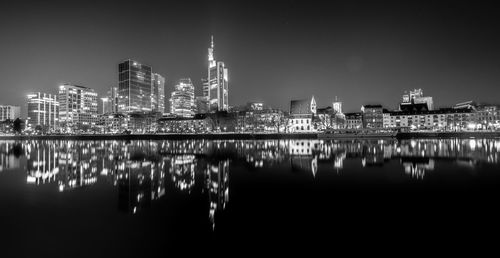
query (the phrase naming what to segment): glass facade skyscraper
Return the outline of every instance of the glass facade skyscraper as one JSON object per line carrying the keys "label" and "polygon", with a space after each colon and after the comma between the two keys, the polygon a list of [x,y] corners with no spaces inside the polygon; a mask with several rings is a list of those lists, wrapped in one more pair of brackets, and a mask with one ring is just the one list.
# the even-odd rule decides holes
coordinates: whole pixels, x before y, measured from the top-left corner
{"label": "glass facade skyscraper", "polygon": [[208,97],[209,101],[209,108],[210,112],[224,111],[228,111],[228,70],[224,63],[220,61],[216,61],[214,53],[214,42],[212,36],[211,46],[208,50],[208,59],[209,63],[208,68],[208,73],[207,80],[203,82],[204,86],[203,92],[205,97]]}
{"label": "glass facade skyscraper", "polygon": [[152,89],[152,82],[153,76],[151,67],[132,60],[127,60],[119,64],[119,76],[118,99],[118,112],[148,112],[152,111],[152,98],[153,94]]}
{"label": "glass facade skyscraper", "polygon": [[159,74],[155,73],[153,74],[152,89],[152,99],[151,97],[152,105],[152,110],[155,112],[164,113],[165,111],[165,77]]}
{"label": "glass facade skyscraper", "polygon": [[170,113],[180,117],[194,117],[196,107],[195,102],[194,86],[189,78],[181,79],[176,85],[174,90],[171,94],[170,105],[171,105],[170,109]]}
{"label": "glass facade skyscraper", "polygon": [[118,112],[118,87],[111,87],[109,91],[107,92],[107,96],[103,98],[101,98],[102,102],[102,112],[103,114],[110,113],[114,113]]}

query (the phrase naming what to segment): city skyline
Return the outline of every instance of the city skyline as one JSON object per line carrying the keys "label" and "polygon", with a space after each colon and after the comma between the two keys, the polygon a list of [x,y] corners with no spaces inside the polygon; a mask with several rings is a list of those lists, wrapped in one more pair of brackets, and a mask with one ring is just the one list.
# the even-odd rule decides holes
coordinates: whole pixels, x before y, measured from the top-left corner
{"label": "city skyline", "polygon": [[[19,105],[29,91],[50,92],[65,81],[88,86],[103,96],[110,87],[118,84],[114,70],[119,61],[129,57],[150,65],[167,78],[165,95],[169,95],[176,79],[192,77],[197,96],[201,95],[202,85],[200,80],[206,76],[206,47],[210,41],[210,35],[214,35],[218,53],[231,68],[231,106],[242,105],[249,101],[262,101],[274,107],[286,110],[289,100],[315,95],[319,106],[327,106],[337,96],[343,101],[345,112],[356,111],[364,104],[379,104],[391,108],[396,107],[401,94],[406,89],[421,88],[434,98],[437,108],[468,100],[490,103],[496,103],[497,82],[500,78],[498,71],[500,51],[496,47],[500,41],[494,21],[495,8],[459,2],[432,4],[428,3],[354,4],[343,3],[329,4],[281,1],[265,6],[260,1],[238,5],[226,2],[214,2],[213,7],[206,2],[158,4],[159,10],[165,9],[166,14],[145,20],[146,32],[143,37],[131,38],[125,29],[130,24],[132,29],[138,26],[127,21],[122,24],[109,22],[109,18],[122,19],[127,7],[118,7],[109,1],[98,7],[90,3],[64,4],[49,3],[38,9],[38,2],[24,5],[3,3],[1,7],[7,15],[2,16],[0,30],[5,37],[0,47],[5,60],[0,66],[0,86],[5,93],[0,98],[0,104]],[[174,22],[186,10],[192,11],[193,19],[185,23]],[[67,17],[75,18],[64,24],[56,22]],[[35,15],[33,19],[23,20],[24,15]],[[90,13],[95,19],[83,18]],[[118,44],[127,35],[128,41]]]}

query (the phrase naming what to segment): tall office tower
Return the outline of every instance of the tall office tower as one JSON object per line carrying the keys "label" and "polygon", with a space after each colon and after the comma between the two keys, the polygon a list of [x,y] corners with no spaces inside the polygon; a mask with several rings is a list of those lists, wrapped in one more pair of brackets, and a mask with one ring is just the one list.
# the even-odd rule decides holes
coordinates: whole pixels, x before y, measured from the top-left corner
{"label": "tall office tower", "polygon": [[197,96],[195,102],[196,100],[196,113],[198,114],[202,114],[209,113],[209,108],[208,110],[209,105],[208,104],[209,102],[208,97],[202,96]]}
{"label": "tall office tower", "polygon": [[20,117],[20,107],[18,106],[4,105],[0,105],[0,123],[1,121],[10,120],[14,120]]}
{"label": "tall office tower", "polygon": [[190,78],[186,78],[184,79],[180,79],[176,85],[174,90],[171,94],[170,105],[171,103],[170,112],[171,113],[180,117],[193,117],[195,112],[194,111],[196,107],[195,105],[194,88]]}
{"label": "tall office tower", "polygon": [[108,91],[106,96],[107,97],[101,98],[102,104],[102,112],[103,114],[110,113],[114,113],[118,112],[118,87],[111,87],[109,91]]}
{"label": "tall office tower", "polygon": [[211,46],[208,50],[208,59],[209,63],[208,68],[208,73],[207,80],[204,84],[204,94],[206,90],[207,91],[209,102],[209,108],[210,112],[223,111],[228,111],[228,68],[226,68],[224,62],[216,61],[214,53],[214,42],[212,36]]}
{"label": "tall office tower", "polygon": [[202,85],[203,96],[208,98],[209,96],[209,86],[207,78],[203,78],[201,79]]}
{"label": "tall office tower", "polygon": [[153,74],[152,87],[152,95],[151,100],[152,106],[152,110],[156,112],[164,113],[165,111],[165,78],[159,74],[155,73]]}
{"label": "tall office tower", "polygon": [[118,112],[147,112],[152,111],[151,105],[152,87],[152,68],[149,66],[141,64],[139,62],[131,60],[127,60],[119,64],[119,76],[118,99]]}
{"label": "tall office tower", "polygon": [[96,92],[90,88],[82,86],[70,84],[64,84],[59,86],[59,92],[58,97],[59,105],[59,121],[61,126],[69,127],[76,126],[95,126],[98,121],[98,97]]}
{"label": "tall office tower", "polygon": [[112,113],[112,108],[111,99],[108,97],[103,97],[105,98],[101,98],[102,106],[102,114]]}
{"label": "tall office tower", "polygon": [[112,86],[108,92],[108,97],[110,101],[111,108],[111,112],[114,113],[118,112],[118,87],[114,86],[113,87]]}
{"label": "tall office tower", "polygon": [[30,128],[35,129],[39,125],[46,130],[53,130],[57,129],[59,117],[59,103],[57,99],[56,95],[49,94],[38,92],[27,94],[27,111],[26,128]]}

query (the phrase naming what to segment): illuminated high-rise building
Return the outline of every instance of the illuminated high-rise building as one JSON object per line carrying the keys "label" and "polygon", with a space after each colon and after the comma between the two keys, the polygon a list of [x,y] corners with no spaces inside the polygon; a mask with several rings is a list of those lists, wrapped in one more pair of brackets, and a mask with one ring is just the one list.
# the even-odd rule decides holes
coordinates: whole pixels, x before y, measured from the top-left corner
{"label": "illuminated high-rise building", "polygon": [[57,128],[59,119],[59,103],[56,95],[49,94],[38,92],[33,93],[29,93],[27,96],[27,111],[26,128],[30,128],[34,129],[38,126],[40,126],[45,130],[54,130]]}
{"label": "illuminated high-rise building", "polygon": [[208,103],[209,101],[207,97],[203,96],[197,96],[196,99],[196,113],[198,114],[202,114],[209,113],[208,107]]}
{"label": "illuminated high-rise building", "polygon": [[152,82],[153,76],[151,67],[132,60],[127,60],[119,64],[119,76],[118,99],[118,112],[123,112],[127,113],[132,112],[148,112],[152,111]]}
{"label": "illuminated high-rise building", "polygon": [[20,107],[18,106],[4,105],[0,105],[0,121],[11,120],[15,120],[15,119],[20,117]]}
{"label": "illuminated high-rise building", "polygon": [[174,90],[171,94],[170,105],[171,105],[170,109],[170,113],[180,117],[194,117],[196,107],[195,104],[194,87],[190,78],[186,78],[184,79],[180,79],[176,85]]}
{"label": "illuminated high-rise building", "polygon": [[98,121],[98,97],[96,92],[90,88],[82,86],[69,84],[64,84],[59,86],[59,92],[58,97],[59,105],[59,121],[62,126],[95,126]]}
{"label": "illuminated high-rise building", "polygon": [[118,87],[111,87],[109,91],[108,91],[106,96],[107,97],[101,98],[102,104],[102,112],[103,114],[110,113],[114,113],[118,112]]}
{"label": "illuminated high-rise building", "polygon": [[203,92],[205,97],[208,97],[209,101],[209,108],[210,112],[224,111],[228,111],[228,69],[222,61],[216,61],[214,53],[214,42],[212,36],[211,45],[208,49],[208,59],[209,63],[208,68],[208,74],[207,79],[204,83],[203,88],[204,86]]}
{"label": "illuminated high-rise building", "polygon": [[159,74],[155,73],[153,73],[152,88],[152,99],[151,97],[152,109],[155,112],[165,113],[165,77]]}

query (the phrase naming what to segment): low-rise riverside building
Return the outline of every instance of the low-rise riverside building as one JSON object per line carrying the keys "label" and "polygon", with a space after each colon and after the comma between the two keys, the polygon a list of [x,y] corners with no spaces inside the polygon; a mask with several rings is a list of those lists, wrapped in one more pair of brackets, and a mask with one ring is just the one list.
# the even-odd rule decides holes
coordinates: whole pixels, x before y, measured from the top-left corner
{"label": "low-rise riverside building", "polygon": [[152,133],[156,132],[158,127],[157,120],[161,118],[161,113],[153,112],[148,112],[144,113],[138,112],[140,113],[112,113],[104,114],[100,115],[100,120],[98,124],[99,129],[103,133],[122,133],[126,131],[133,133]]}
{"label": "low-rise riverside building", "polygon": [[128,119],[126,115],[121,113],[108,113],[106,114],[102,114],[100,115],[100,119],[98,125],[99,128],[101,133],[121,133],[127,130],[128,130]]}
{"label": "low-rise riverside building", "polygon": [[238,112],[237,121],[237,126],[236,131],[239,132],[253,132],[251,133],[260,132],[277,133],[284,132],[286,127],[286,122],[284,113],[280,110],[274,109],[250,109],[252,110]]}
{"label": "low-rise riverside building", "polygon": [[313,96],[311,99],[296,100],[292,100],[290,104],[290,115],[288,125],[288,131],[291,133],[303,133],[314,132],[317,130],[313,125],[313,118],[317,112],[317,108],[315,100]]}
{"label": "low-rise riverside building", "polygon": [[363,128],[383,128],[383,107],[380,105],[365,105],[361,107],[362,118]]}
{"label": "low-rise riverside building", "polygon": [[158,120],[158,132],[169,133],[203,133],[212,132],[214,129],[214,124],[212,119],[208,116],[204,114],[198,114],[191,118],[181,117],[163,117]]}
{"label": "low-rise riverside building", "polygon": [[401,111],[395,111],[389,112],[390,117],[389,122],[384,123],[384,128],[408,128],[411,130],[422,130],[445,131],[459,131],[464,130],[477,129],[475,125],[477,124],[476,113],[471,109],[461,109],[445,108],[441,109],[428,111],[415,111],[411,112]]}
{"label": "low-rise riverside building", "polygon": [[355,113],[345,113],[345,128],[348,129],[359,129],[363,127],[362,118],[362,114],[358,112],[353,112]]}

